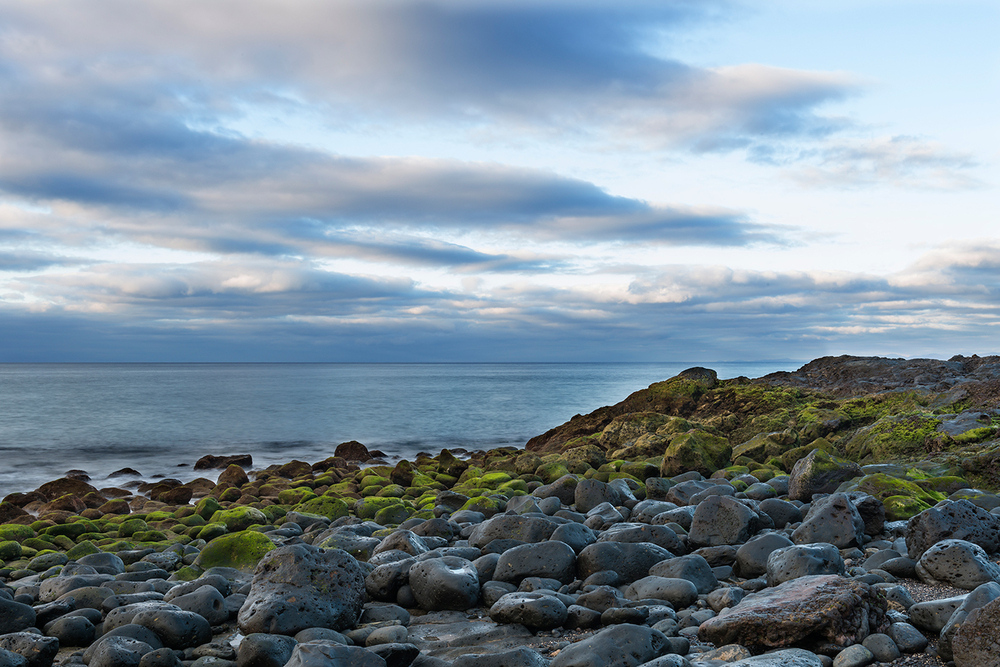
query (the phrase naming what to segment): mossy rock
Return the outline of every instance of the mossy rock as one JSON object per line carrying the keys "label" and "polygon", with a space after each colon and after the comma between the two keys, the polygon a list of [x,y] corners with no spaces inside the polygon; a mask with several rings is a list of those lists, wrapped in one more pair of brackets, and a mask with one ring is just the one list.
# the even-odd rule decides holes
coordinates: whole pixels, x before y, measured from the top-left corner
{"label": "mossy rock", "polygon": [[228,533],[226,525],[220,522],[221,523],[209,523],[197,530],[197,539],[201,539],[208,542],[220,536]]}
{"label": "mossy rock", "polygon": [[[402,486],[398,484],[389,484],[379,489],[375,495],[376,497],[391,498],[400,498],[405,495],[406,489]],[[366,495],[364,490],[361,495]]]}
{"label": "mossy rock", "polygon": [[867,461],[885,461],[925,454],[940,448],[939,444],[945,437],[937,432],[937,427],[942,421],[934,416],[917,413],[900,415],[888,415],[857,431],[846,444],[846,452],[850,458],[860,462]]}
{"label": "mossy rock", "polygon": [[382,487],[391,483],[387,477],[371,474],[363,474],[358,481],[359,488],[364,488],[372,486]]}
{"label": "mossy rock", "polygon": [[660,472],[661,477],[670,477],[689,471],[696,471],[708,476],[728,463],[732,451],[729,442],[726,438],[701,431],[693,430],[673,438],[664,454]]}
{"label": "mossy rock", "polygon": [[190,527],[203,526],[207,524],[207,522],[201,515],[197,514],[193,514],[182,518],[179,523],[184,526]]}
{"label": "mossy rock", "polygon": [[740,457],[746,457],[756,462],[761,463],[771,458],[779,456],[797,445],[797,436],[793,431],[787,430],[758,434],[749,440],[738,445],[733,448],[731,457],[734,461]]}
{"label": "mossy rock", "polygon": [[75,545],[74,541],[68,537],[64,535],[56,535],[53,540],[53,544],[60,549],[65,551],[71,548]]}
{"label": "mossy rock", "polygon": [[190,566],[185,566],[173,572],[171,579],[183,582],[192,581],[200,577],[204,573],[201,569]]}
{"label": "mossy rock", "polygon": [[489,517],[505,510],[506,506],[506,501],[499,500],[490,496],[479,496],[477,497],[472,497],[462,506],[461,510],[469,510],[482,513],[486,516]]}
{"label": "mossy rock", "polygon": [[22,547],[19,542],[11,540],[0,541],[0,561],[7,562],[16,560],[21,558],[22,554]]}
{"label": "mossy rock", "polygon": [[134,533],[131,537],[138,542],[159,542],[166,541],[168,537],[166,532],[158,530],[147,530]]}
{"label": "mossy rock", "polygon": [[963,489],[972,488],[972,485],[968,481],[961,477],[955,476],[942,476],[940,477],[931,477],[917,481],[917,484],[922,488],[930,491],[934,491],[949,496],[954,493]]}
{"label": "mossy rock", "polygon": [[528,487],[527,482],[521,479],[514,479],[507,482],[505,482],[498,487],[498,491],[506,495],[527,493]]}
{"label": "mossy rock", "polygon": [[808,455],[815,449],[819,449],[829,454],[836,454],[837,449],[835,445],[824,438],[819,438],[803,446],[796,447],[785,452],[778,458],[783,470],[790,471],[798,461]]}
{"label": "mossy rock", "polygon": [[906,496],[918,499],[929,506],[945,499],[946,495],[922,488],[918,483],[898,478],[882,473],[876,473],[864,477],[854,482],[845,483],[841,488],[861,491],[884,501],[890,497],[897,496]]}
{"label": "mossy rock", "polygon": [[90,539],[76,543],[78,544],[67,550],[66,554],[69,559],[76,560],[85,556],[100,552],[101,551]]}
{"label": "mossy rock", "polygon": [[268,518],[261,510],[247,506],[239,506],[228,509],[223,509],[215,512],[209,520],[210,523],[223,523],[229,532],[233,533],[242,531],[247,529],[251,526],[257,524],[263,525],[268,523]]}
{"label": "mossy rock", "polygon": [[117,533],[118,537],[131,537],[138,532],[146,531],[150,528],[145,520],[138,518],[130,518],[120,524]]}
{"label": "mossy rock", "polygon": [[776,474],[774,470],[770,468],[757,468],[750,471],[751,474],[761,482],[766,482],[774,478]]}
{"label": "mossy rock", "polygon": [[498,471],[484,474],[477,482],[477,486],[488,489],[496,489],[502,484],[511,481],[512,477],[506,472]]}
{"label": "mossy rock", "polygon": [[566,444],[563,454],[563,459],[569,464],[576,463],[585,465],[590,468],[597,468],[606,462],[605,450],[591,442],[586,442],[582,444],[573,444],[578,442],[575,439]]}
{"label": "mossy rock", "polygon": [[570,472],[564,461],[560,460],[541,464],[535,471],[535,474],[539,476],[547,484],[551,483],[565,475],[570,474]]}
{"label": "mossy rock", "polygon": [[295,507],[295,511],[322,515],[331,521],[349,515],[349,505],[342,499],[331,496],[320,496],[299,504]]}
{"label": "mossy rock", "polygon": [[230,567],[251,573],[259,560],[268,552],[275,548],[274,543],[262,533],[249,530],[244,530],[223,535],[215,538],[202,548],[193,565],[195,569],[207,570],[213,567]]}
{"label": "mossy rock", "polygon": [[397,525],[409,519],[412,513],[411,509],[401,503],[384,507],[375,514],[374,521],[382,526]]}
{"label": "mossy rock", "polygon": [[65,565],[69,559],[64,553],[52,551],[45,552],[41,551],[28,564],[27,569],[37,572],[44,572],[50,568]]}
{"label": "mossy rock", "polygon": [[915,497],[906,495],[899,495],[897,496],[889,496],[883,500],[887,521],[905,520],[931,507],[932,506]]}
{"label": "mossy rock", "polygon": [[36,533],[40,533],[46,528],[56,525],[56,522],[48,519],[41,519],[30,524],[30,528]]}
{"label": "mossy rock", "polygon": [[296,505],[306,501],[317,496],[310,487],[296,487],[295,488],[285,489],[278,493],[278,497],[279,503],[286,505]]}
{"label": "mossy rock", "polygon": [[622,465],[619,471],[627,474],[642,482],[651,477],[655,477],[659,476],[659,467],[648,462],[644,461],[625,461]]}
{"label": "mossy rock", "polygon": [[84,533],[100,532],[99,526],[92,521],[83,519],[77,521],[49,527],[43,532],[54,537],[62,535],[70,538],[74,540]]}
{"label": "mossy rock", "polygon": [[355,515],[359,518],[366,520],[374,520],[377,513],[382,509],[396,505],[404,504],[402,500],[397,498],[391,498],[377,497],[376,496],[363,498],[355,502],[352,508]]}
{"label": "mossy rock", "polygon": [[223,509],[218,500],[211,496],[207,496],[199,501],[195,507],[196,513],[206,520],[210,520],[215,513]]}
{"label": "mossy rock", "polygon": [[6,541],[11,540],[19,542],[35,537],[36,533],[31,527],[25,525],[15,524],[5,524],[0,526],[0,541]]}

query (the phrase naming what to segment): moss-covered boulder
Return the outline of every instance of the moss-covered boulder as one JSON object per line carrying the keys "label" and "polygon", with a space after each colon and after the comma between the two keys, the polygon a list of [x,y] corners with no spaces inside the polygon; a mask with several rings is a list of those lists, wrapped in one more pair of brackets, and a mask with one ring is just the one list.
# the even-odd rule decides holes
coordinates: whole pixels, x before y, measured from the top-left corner
{"label": "moss-covered boulder", "polygon": [[734,461],[741,457],[745,457],[757,462],[762,463],[774,457],[778,457],[796,446],[798,439],[794,431],[787,430],[759,434],[747,441],[733,447],[731,458]]}
{"label": "moss-covered boulder", "polygon": [[374,521],[382,526],[397,525],[409,519],[414,510],[406,505],[400,503],[385,507],[378,511],[374,517]]}
{"label": "moss-covered boulder", "polygon": [[937,426],[942,422],[936,416],[919,413],[899,415],[887,415],[868,426],[859,429],[846,444],[846,453],[852,459],[860,462],[897,460],[905,457],[924,454],[939,449],[946,436],[937,432]]}
{"label": "moss-covered boulder", "polygon": [[245,530],[227,534],[215,538],[202,548],[194,563],[194,567],[205,570],[215,567],[229,567],[245,571],[253,571],[258,561],[268,552],[275,548],[274,543],[262,533],[249,530]]}
{"label": "moss-covered boulder", "polygon": [[135,517],[122,522],[118,527],[117,536],[121,538],[127,537],[131,537],[136,533],[148,530],[149,526],[145,520]]}
{"label": "moss-covered boulder", "polygon": [[317,514],[325,517],[331,521],[349,515],[349,506],[344,500],[332,496],[324,495],[306,501],[295,506],[295,511],[313,514]]}
{"label": "moss-covered boulder", "polygon": [[814,494],[835,492],[842,483],[863,476],[860,466],[855,462],[828,453],[820,449],[814,449],[811,453],[796,463],[790,474],[788,495],[791,500],[800,500],[808,503]]}
{"label": "moss-covered boulder", "polygon": [[19,559],[22,555],[22,547],[20,543],[12,540],[0,541],[0,561],[7,562]]}
{"label": "moss-covered boulder", "polygon": [[919,499],[912,496],[904,495],[888,496],[882,501],[885,509],[886,520],[890,521],[905,520],[910,518],[930,508],[931,506]]}
{"label": "moss-covered boulder", "polygon": [[507,502],[490,496],[478,496],[471,498],[465,502],[461,509],[465,510],[469,510],[482,513],[488,518],[496,514],[505,510]]}
{"label": "moss-covered boulder", "polygon": [[84,540],[69,548],[66,552],[67,557],[72,560],[76,560],[85,556],[101,552],[100,550],[91,540]]}
{"label": "moss-covered boulder", "polygon": [[217,499],[211,496],[207,496],[201,499],[195,506],[195,512],[203,518],[207,520],[211,520],[211,517],[217,512],[223,508]]}
{"label": "moss-covered boulder", "polygon": [[731,451],[729,440],[703,431],[693,430],[673,438],[665,451],[660,469],[660,477],[670,477],[689,471],[697,471],[704,475],[709,476],[729,462]]}
{"label": "moss-covered boulder", "polygon": [[379,511],[388,507],[403,504],[402,500],[397,498],[373,497],[367,497],[354,502],[353,509],[355,516],[364,520],[374,520]]}
{"label": "moss-covered boulder", "polygon": [[544,462],[536,468],[535,472],[547,485],[564,476],[570,474],[570,470],[562,459],[557,459]]}
{"label": "moss-covered boulder", "polygon": [[36,533],[32,528],[26,525],[13,524],[0,525],[0,541],[7,541],[11,540],[21,542],[27,539],[34,538]]}
{"label": "moss-covered boulder", "polygon": [[945,494],[926,489],[916,482],[891,476],[883,473],[875,473],[864,477],[857,481],[841,485],[841,490],[848,491],[861,491],[884,501],[890,497],[897,496],[902,496],[914,498],[929,506],[934,504],[946,498]]}
{"label": "moss-covered boulder", "polygon": [[264,525],[268,523],[268,518],[261,510],[247,506],[240,506],[227,509],[222,509],[214,513],[209,520],[210,523],[221,523],[225,525],[228,531],[233,533],[246,530],[253,525]]}

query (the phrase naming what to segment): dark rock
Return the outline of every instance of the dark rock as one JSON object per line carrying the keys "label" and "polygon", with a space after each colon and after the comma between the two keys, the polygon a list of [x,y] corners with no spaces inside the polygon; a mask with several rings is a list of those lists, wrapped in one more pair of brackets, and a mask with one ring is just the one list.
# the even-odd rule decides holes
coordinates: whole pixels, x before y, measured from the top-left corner
{"label": "dark rock", "polygon": [[548,667],[549,661],[541,656],[537,651],[525,646],[514,649],[497,653],[473,653],[459,657],[452,662],[453,667]]}
{"label": "dark rock", "polygon": [[967,590],[972,590],[985,583],[992,582],[1000,582],[1000,567],[991,561],[981,547],[968,541],[957,539],[941,540],[923,553],[915,567],[920,580],[930,584],[946,584]]}
{"label": "dark rock", "polygon": [[939,656],[944,660],[951,660],[953,656],[952,644],[955,636],[961,627],[967,620],[972,611],[979,608],[996,599],[1000,598],[1000,584],[993,582],[980,585],[968,595],[959,607],[949,618],[948,622],[941,630],[937,650]]}
{"label": "dark rock", "polygon": [[384,660],[387,667],[409,667],[420,654],[420,650],[414,644],[402,642],[395,642],[380,644],[368,647],[367,650]]}
{"label": "dark rock", "polygon": [[737,550],[736,559],[734,570],[740,577],[751,578],[765,574],[767,569],[767,562],[771,553],[777,549],[792,546],[793,542],[781,533],[764,533],[753,537]]}
{"label": "dark rock", "polygon": [[834,575],[819,575],[798,578],[747,596],[736,606],[701,624],[698,631],[698,639],[720,645],[736,643],[757,651],[794,645],[817,646],[824,643],[844,647],[861,642],[869,633],[883,630],[887,625],[885,600],[874,588],[854,580]]}
{"label": "dark rock", "polygon": [[172,602],[182,610],[195,613],[205,618],[210,625],[218,625],[227,620],[229,615],[226,609],[223,595],[212,585],[206,584],[192,592],[172,598]]}
{"label": "dark rock", "polygon": [[[168,648],[162,648],[154,650],[143,655],[139,663],[139,667],[181,667],[182,663],[178,657],[178,652]],[[220,664],[219,667],[224,667]]]}
{"label": "dark rock", "polygon": [[922,652],[927,647],[929,642],[925,636],[911,624],[902,622],[896,622],[891,624],[886,633],[895,643],[901,652],[906,653],[915,653]]}
{"label": "dark rock", "polygon": [[292,637],[281,635],[258,633],[253,633],[245,636],[240,643],[237,653],[237,664],[241,667],[282,667],[288,662],[297,643]]}
{"label": "dark rock", "polygon": [[1000,637],[996,631],[1000,626],[1000,599],[995,599],[983,606],[971,611],[953,638],[952,645],[956,667],[1000,667]]}
{"label": "dark rock", "polygon": [[219,456],[213,455],[206,455],[197,460],[194,466],[194,470],[221,469],[227,468],[231,465],[237,465],[244,469],[252,467],[252,456],[249,454],[241,455]]}
{"label": "dark rock", "polygon": [[813,502],[803,522],[792,534],[792,540],[798,544],[808,544],[820,542],[829,543],[841,548],[863,544],[865,526],[864,522],[854,506],[844,493],[835,493]]}
{"label": "dark rock", "polygon": [[295,646],[285,667],[387,667],[385,660],[371,651],[358,647],[327,643],[313,642],[307,642]]}
{"label": "dark rock", "polygon": [[142,656],[154,650],[149,644],[126,636],[116,635],[105,635],[94,642],[85,652],[83,658],[88,667],[139,667]]}
{"label": "dark rock", "polygon": [[580,523],[570,522],[558,526],[549,539],[553,541],[559,541],[568,544],[576,554],[579,554],[583,549],[597,541],[597,537],[594,531]]}
{"label": "dark rock", "polygon": [[517,623],[534,630],[544,630],[559,627],[565,623],[568,614],[566,606],[557,596],[535,592],[515,592],[504,595],[490,607],[490,618],[499,623]]}
{"label": "dark rock", "polygon": [[495,539],[515,539],[527,543],[535,543],[549,539],[557,526],[555,522],[546,518],[517,515],[497,515],[477,525],[473,530],[468,539],[470,547],[482,548]]}
{"label": "dark rock", "polygon": [[674,554],[682,554],[686,550],[684,545],[674,531],[663,525],[653,525],[626,523],[619,523],[605,530],[596,541],[600,542],[609,541],[639,543],[652,543],[664,548]]}
{"label": "dark rock", "polygon": [[574,493],[574,503],[578,512],[586,513],[605,502],[609,503],[613,506],[622,505],[624,500],[618,490],[608,484],[595,479],[582,479],[577,483]]}
{"label": "dark rock", "polygon": [[909,557],[917,561],[930,548],[939,541],[947,539],[959,539],[968,541],[983,547],[987,553],[993,553],[1000,549],[1000,516],[993,515],[966,500],[951,501],[947,499],[909,519],[906,530],[906,543]]}
{"label": "dark rock", "polygon": [[760,528],[758,516],[744,504],[734,498],[722,496],[711,496],[700,503],[695,511],[688,537],[688,543],[693,547],[742,544]]}
{"label": "dark rock", "polygon": [[801,522],[802,518],[801,512],[797,506],[790,502],[780,499],[772,498],[761,501],[759,505],[759,511],[767,514],[772,520],[776,528],[782,528],[788,524]]}
{"label": "dark rock", "polygon": [[93,622],[82,616],[63,616],[49,623],[45,631],[46,635],[58,639],[60,647],[79,646],[89,646],[95,638],[96,630]]}
{"label": "dark rock", "polygon": [[264,555],[256,567],[250,592],[238,615],[239,628],[243,633],[266,632],[291,635],[305,628],[322,626],[337,630],[353,627],[360,616],[364,602],[365,590],[364,575],[356,560],[345,552],[337,550],[326,551],[302,544],[278,547]]}
{"label": "dark rock", "polygon": [[630,584],[624,593],[627,598],[633,600],[664,600],[668,602],[676,609],[682,609],[691,605],[697,600],[699,592],[694,583],[686,579],[650,575]]}
{"label": "dark rock", "polygon": [[[574,580],[576,572],[576,554],[570,546],[560,541],[549,540],[535,544],[525,544],[506,551],[500,555],[493,576],[496,580],[517,584],[526,577],[542,577],[555,579],[564,585]],[[411,571],[411,582],[413,576]]]}
{"label": "dark rock", "polygon": [[621,624],[606,629],[589,638],[573,644],[561,650],[551,663],[549,667],[634,667],[652,660],[666,652],[669,642],[661,632],[648,627],[629,624]]}
{"label": "dark rock", "polygon": [[810,501],[814,494],[835,492],[841,483],[863,475],[860,466],[855,462],[832,455],[820,449],[815,449],[806,456],[796,462],[790,474],[788,495],[790,500]]}
{"label": "dark rock", "polygon": [[478,573],[473,563],[465,559],[452,556],[446,556],[416,563],[409,568],[409,581],[414,597],[421,609],[429,611],[454,610],[466,610],[476,605],[480,595]]}
{"label": "dark rock", "polygon": [[181,650],[211,641],[212,635],[211,626],[205,618],[195,613],[188,611],[168,609],[142,611],[133,617],[132,623],[149,628],[161,639],[166,647]]}
{"label": "dark rock", "polygon": [[599,542],[586,547],[577,558],[577,575],[579,579],[585,579],[594,573],[609,570],[615,571],[620,575],[622,583],[630,583],[647,575],[651,566],[674,556],[668,551],[653,544],[608,542]]}
{"label": "dark rock", "polygon": [[649,570],[649,574],[660,577],[684,579],[691,582],[695,587],[698,593],[703,594],[709,593],[718,586],[718,581],[711,567],[705,558],[695,553],[684,556],[662,561],[652,566]]}
{"label": "dark rock", "polygon": [[775,586],[791,580],[806,576],[830,574],[844,574],[846,570],[844,561],[839,551],[834,545],[824,543],[797,545],[775,549],[768,557],[766,568],[768,586]]}
{"label": "dark rock", "polygon": [[945,626],[952,615],[966,599],[967,595],[957,597],[936,599],[914,604],[909,608],[908,613],[911,623],[917,627],[932,633],[939,633]]}
{"label": "dark rock", "polygon": [[36,614],[32,606],[0,596],[0,634],[5,634],[15,632],[19,632],[35,625],[36,619]]}

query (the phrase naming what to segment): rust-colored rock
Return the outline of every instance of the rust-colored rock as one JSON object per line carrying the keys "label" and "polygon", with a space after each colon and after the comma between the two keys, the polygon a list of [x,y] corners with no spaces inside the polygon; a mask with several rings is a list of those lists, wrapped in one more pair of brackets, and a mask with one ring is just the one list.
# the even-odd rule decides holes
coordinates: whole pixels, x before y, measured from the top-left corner
{"label": "rust-colored rock", "polygon": [[888,625],[886,617],[887,600],[875,588],[856,580],[835,575],[817,575],[798,578],[747,596],[733,608],[701,624],[698,633],[699,639],[719,645],[740,644],[758,653],[773,648],[793,646],[815,648],[822,644],[831,644],[844,647],[861,642],[869,634],[883,631]]}
{"label": "rust-colored rock", "polygon": [[220,475],[218,480],[219,485],[225,483],[236,487],[240,487],[249,483],[249,479],[245,471],[239,466],[235,464],[230,464]]}
{"label": "rust-colored rock", "polygon": [[0,523],[6,523],[17,517],[26,516],[31,516],[21,508],[14,504],[7,502],[2,502],[0,505]]}
{"label": "rust-colored rock", "polygon": [[81,498],[91,492],[97,492],[96,488],[81,480],[73,479],[64,477],[44,484],[35,490],[40,494],[49,502],[67,494],[72,494]]}
{"label": "rust-colored rock", "polygon": [[357,441],[352,440],[338,445],[335,450],[334,456],[342,458],[348,461],[352,461],[365,462],[370,460],[372,456],[365,445]]}
{"label": "rust-colored rock", "polygon": [[194,466],[194,470],[219,469],[224,469],[235,464],[245,469],[252,466],[252,457],[249,453],[239,455],[222,456],[212,455],[206,455],[197,460]]}

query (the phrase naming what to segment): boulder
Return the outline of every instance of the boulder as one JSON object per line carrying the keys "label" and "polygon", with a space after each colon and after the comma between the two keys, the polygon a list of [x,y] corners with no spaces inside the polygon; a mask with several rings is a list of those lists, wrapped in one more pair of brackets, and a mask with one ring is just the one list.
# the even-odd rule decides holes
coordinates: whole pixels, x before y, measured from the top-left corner
{"label": "boulder", "polygon": [[699,591],[692,582],[685,579],[656,576],[651,575],[643,578],[629,585],[625,592],[626,598],[637,601],[647,599],[663,600],[669,602],[674,609],[683,609],[693,604],[698,598]]}
{"label": "boulder", "polygon": [[602,503],[607,502],[614,506],[623,505],[624,499],[617,489],[610,485],[595,479],[582,479],[577,483],[574,493],[574,501],[577,512],[586,513]]}
{"label": "boulder", "polygon": [[844,574],[846,570],[844,561],[838,549],[833,545],[826,543],[797,545],[775,549],[768,557],[766,568],[768,586],[775,586],[798,578],[815,575]]}
{"label": "boulder", "polygon": [[567,606],[556,596],[539,592],[513,592],[501,596],[491,607],[489,613],[491,619],[498,623],[518,623],[534,631],[550,629],[560,627],[567,621]]}
{"label": "boulder", "polygon": [[650,525],[635,523],[618,523],[603,531],[597,541],[602,542],[607,541],[641,543],[650,543],[655,544],[675,554],[683,554],[686,548],[675,532],[665,525]]}
{"label": "boulder", "polygon": [[952,640],[952,648],[956,667],[1000,667],[1000,637],[996,631],[1000,626],[1000,599],[995,599],[985,605],[970,612]]}
{"label": "boulder", "polygon": [[259,562],[254,572],[250,593],[239,611],[238,624],[242,634],[258,632],[292,635],[305,628],[322,626],[340,631],[354,626],[360,616],[365,599],[365,579],[361,568],[353,557],[340,550],[324,550],[301,544],[280,547],[267,553]]}
{"label": "boulder", "polygon": [[981,547],[968,541],[957,539],[947,539],[939,542],[925,551],[916,564],[916,573],[921,580],[929,584],[945,584],[968,590],[972,590],[985,583],[992,582],[1000,582],[1000,567],[991,561]]}
{"label": "boulder", "polygon": [[671,439],[665,450],[660,470],[661,477],[670,477],[689,471],[696,471],[707,476],[724,467],[728,464],[732,451],[729,441],[724,437],[713,435],[704,431],[692,429]]}
{"label": "boulder", "polygon": [[965,499],[956,501],[946,500],[910,518],[906,530],[906,544],[910,559],[918,559],[930,548],[939,541],[947,539],[960,539],[979,545],[988,553],[996,553],[1000,547],[1000,517],[992,514]]}
{"label": "boulder", "polygon": [[409,569],[409,581],[415,600],[420,608],[429,611],[454,610],[461,611],[475,606],[479,600],[480,586],[477,569],[471,561],[455,556],[446,556],[439,558],[432,558],[413,564]]}
{"label": "boulder", "polygon": [[703,556],[696,554],[690,554],[685,556],[662,561],[652,566],[649,570],[649,574],[661,577],[684,579],[691,582],[699,594],[706,594],[718,587],[718,580],[709,563]]}
{"label": "boulder", "polygon": [[839,548],[858,546],[864,543],[865,525],[860,515],[848,497],[842,493],[835,493],[813,502],[804,521],[792,534],[793,543],[804,544],[821,542],[833,544]]}
{"label": "boulder", "polygon": [[738,500],[730,497],[714,495],[699,503],[693,517],[687,541],[692,547],[713,546],[728,544],[732,545],[744,543],[751,536],[756,533],[760,526],[760,519],[752,510]]}
{"label": "boulder", "polygon": [[841,483],[863,475],[861,467],[855,462],[835,456],[817,448],[794,464],[790,475],[788,496],[790,500],[800,500],[808,503],[814,494],[823,493],[834,493]]}
{"label": "boulder", "polygon": [[481,548],[496,539],[514,539],[527,543],[534,543],[549,539],[557,526],[555,522],[545,518],[519,515],[497,515],[477,525],[471,532],[468,539],[470,547]]}
{"label": "boulder", "polygon": [[782,533],[762,533],[750,539],[737,550],[734,570],[740,577],[753,578],[765,574],[767,570],[767,562],[771,553],[780,548],[792,546],[793,542]]}
{"label": "boulder", "polygon": [[610,570],[618,574],[622,583],[630,583],[646,576],[653,565],[659,562],[674,557],[669,551],[653,544],[608,542],[598,542],[583,549],[577,558],[577,578],[583,580],[595,573]]}
{"label": "boulder", "polygon": [[659,657],[669,650],[670,642],[664,634],[652,628],[630,624],[620,624],[605,629],[589,638],[572,644],[560,651],[550,664],[550,667],[635,667]]}
{"label": "boulder", "polygon": [[979,586],[968,595],[959,607],[950,617],[947,623],[941,630],[937,650],[939,656],[945,660],[953,660],[953,643],[954,637],[973,611],[1000,597],[1000,583],[990,582]]}
{"label": "boulder", "polygon": [[737,643],[756,652],[793,645],[807,647],[828,644],[844,647],[861,642],[870,633],[883,631],[888,627],[885,599],[877,590],[861,582],[836,575],[818,575],[798,578],[744,597],[737,605],[702,623],[698,631],[698,639],[718,645]]}
{"label": "boulder", "polygon": [[524,544],[505,551],[500,555],[492,579],[518,584],[526,577],[541,577],[555,579],[564,584],[572,582],[576,573],[576,552],[568,545],[555,539],[533,544]]}

